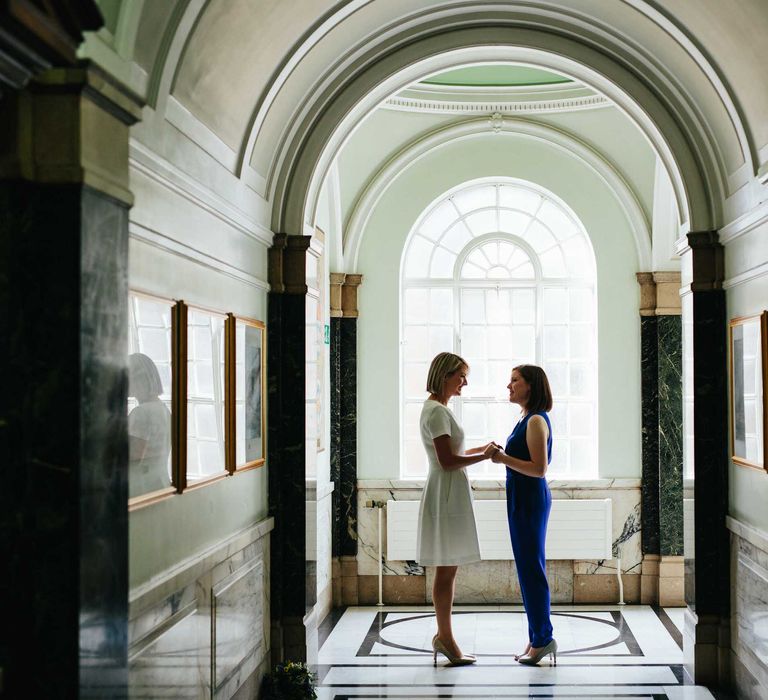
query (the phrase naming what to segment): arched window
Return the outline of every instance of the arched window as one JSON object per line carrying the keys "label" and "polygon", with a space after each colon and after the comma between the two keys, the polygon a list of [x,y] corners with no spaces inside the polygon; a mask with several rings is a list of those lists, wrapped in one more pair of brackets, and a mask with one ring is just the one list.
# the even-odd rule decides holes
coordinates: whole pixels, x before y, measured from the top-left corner
{"label": "arched window", "polygon": [[[489,439],[504,440],[517,420],[518,408],[508,403],[507,385],[512,366],[524,363],[540,364],[547,372],[556,402],[551,415],[554,436],[553,459],[547,476],[584,478],[597,475],[597,381],[595,259],[589,240],[578,218],[556,197],[530,183],[515,181],[485,181],[466,184],[432,204],[417,221],[406,243],[401,270],[402,307],[401,326],[402,429],[401,474],[405,477],[425,477],[427,464],[419,433],[419,417],[424,398],[429,361],[441,350],[458,353],[470,363],[469,383],[461,398],[453,400],[452,408],[463,426],[468,447]],[[469,470],[474,477],[504,476],[500,466],[485,461]]]}

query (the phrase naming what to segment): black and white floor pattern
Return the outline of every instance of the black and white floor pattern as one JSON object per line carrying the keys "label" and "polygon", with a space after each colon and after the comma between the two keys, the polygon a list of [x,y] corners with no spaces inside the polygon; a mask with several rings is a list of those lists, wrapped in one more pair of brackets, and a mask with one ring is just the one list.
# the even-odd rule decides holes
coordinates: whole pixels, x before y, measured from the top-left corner
{"label": "black and white floor pattern", "polygon": [[454,609],[454,633],[462,649],[479,657],[476,665],[450,668],[441,656],[434,668],[430,645],[436,622],[430,607],[349,607],[340,614],[331,614],[321,629],[318,669],[318,700],[345,700],[377,698],[419,699],[446,698],[600,698],[692,700],[713,699],[709,690],[688,684],[683,668],[682,636],[683,610],[652,608],[648,606],[558,606],[553,609],[553,623],[559,648],[556,666],[551,666],[548,659],[535,668],[517,664],[512,655],[525,647],[527,623],[521,606],[460,606]]}

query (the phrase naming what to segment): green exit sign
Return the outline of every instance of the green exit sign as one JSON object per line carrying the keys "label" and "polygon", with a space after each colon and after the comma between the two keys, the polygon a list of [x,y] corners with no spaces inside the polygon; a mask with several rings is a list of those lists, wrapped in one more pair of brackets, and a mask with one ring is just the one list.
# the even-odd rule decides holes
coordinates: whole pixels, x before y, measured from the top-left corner
{"label": "green exit sign", "polygon": [[324,341],[326,345],[330,345],[330,327],[328,324],[324,324]]}

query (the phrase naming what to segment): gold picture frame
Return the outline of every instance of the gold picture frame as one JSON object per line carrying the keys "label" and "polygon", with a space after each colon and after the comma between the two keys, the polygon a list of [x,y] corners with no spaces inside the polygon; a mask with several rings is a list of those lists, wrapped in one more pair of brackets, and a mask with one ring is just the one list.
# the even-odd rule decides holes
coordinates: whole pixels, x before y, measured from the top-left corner
{"label": "gold picture frame", "polygon": [[729,326],[729,362],[731,458],[735,464],[768,471],[768,384],[768,310],[756,315],[731,319]]}
{"label": "gold picture frame", "polygon": [[227,397],[226,401],[227,449],[227,469],[231,475],[263,466],[266,461],[266,327],[264,321],[236,316],[230,313],[227,319],[226,333],[227,343]]}

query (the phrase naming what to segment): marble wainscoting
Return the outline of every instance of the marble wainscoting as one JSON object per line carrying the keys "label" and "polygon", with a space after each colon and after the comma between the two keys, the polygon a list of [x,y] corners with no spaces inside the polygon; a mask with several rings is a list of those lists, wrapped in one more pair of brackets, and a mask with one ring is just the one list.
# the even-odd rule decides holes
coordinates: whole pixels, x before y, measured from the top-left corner
{"label": "marble wainscoting", "polygon": [[756,529],[731,517],[727,517],[727,526],[730,531],[731,545],[730,577],[733,584],[731,591],[731,677],[733,689],[740,698],[766,698],[768,686],[768,533]]}
{"label": "marble wainscoting", "polygon": [[268,518],[167,571],[131,592],[129,607],[129,697],[217,698],[254,697],[263,675],[270,669],[269,542],[274,520]]}
{"label": "marble wainscoting", "polygon": [[[547,563],[553,603],[614,603],[619,595],[617,572],[620,557],[625,602],[639,602],[642,554],[640,543],[640,481],[636,479],[600,479],[575,482],[560,480],[549,481],[554,499],[612,499],[614,559],[594,561],[555,560]],[[370,604],[378,601],[378,536],[377,509],[365,507],[367,501],[420,500],[422,482],[402,480],[362,480],[357,483],[358,503],[358,550],[355,573],[349,569],[352,562],[346,562],[345,581],[356,574],[357,584],[357,600],[353,603],[342,599],[345,604]],[[483,561],[459,568],[456,592],[456,603],[521,603],[514,561]],[[383,544],[383,601],[393,604],[430,602],[433,569],[422,567],[413,561],[391,561],[386,559],[386,509],[382,512]],[[483,480],[472,483],[475,500],[502,500],[506,497],[504,481]]]}

